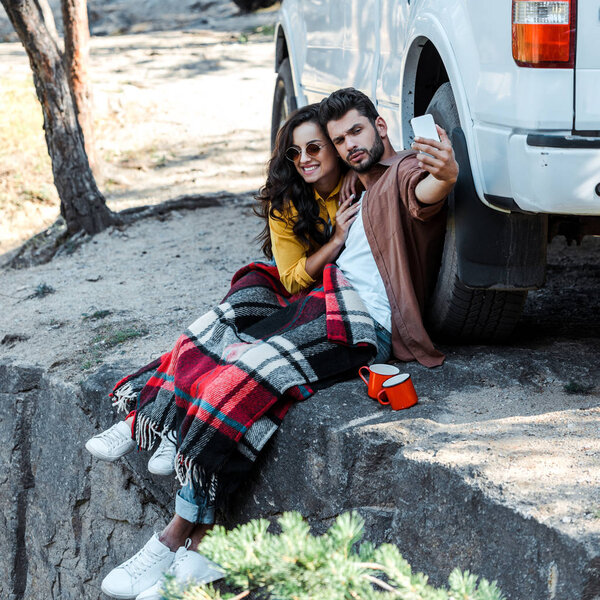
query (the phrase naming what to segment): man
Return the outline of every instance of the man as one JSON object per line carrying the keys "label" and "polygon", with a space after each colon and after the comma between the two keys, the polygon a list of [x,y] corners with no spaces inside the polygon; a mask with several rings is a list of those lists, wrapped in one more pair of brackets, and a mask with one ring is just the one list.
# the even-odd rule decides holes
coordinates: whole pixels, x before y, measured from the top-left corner
{"label": "man", "polygon": [[445,221],[445,199],[457,181],[458,167],[451,144],[445,131],[437,125],[441,142],[416,138],[412,148],[419,152],[406,151],[396,154],[387,135],[387,125],[367,96],[351,87],[331,93],[320,105],[320,120],[341,157],[357,174],[366,191],[361,198],[360,214],[349,230],[345,248],[335,262],[356,290],[376,323],[391,333],[393,355],[403,361],[417,360],[427,367],[439,366],[445,358],[433,345],[423,325],[422,316],[427,298],[434,285],[444,237]]}

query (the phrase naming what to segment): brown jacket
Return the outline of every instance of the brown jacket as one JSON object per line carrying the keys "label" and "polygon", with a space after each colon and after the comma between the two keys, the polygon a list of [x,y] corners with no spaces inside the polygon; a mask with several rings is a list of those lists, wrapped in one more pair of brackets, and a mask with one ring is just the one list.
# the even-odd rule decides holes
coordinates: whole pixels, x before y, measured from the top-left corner
{"label": "brown jacket", "polygon": [[415,152],[405,151],[373,167],[382,171],[379,179],[371,185],[363,197],[363,219],[366,236],[386,289],[392,312],[392,350],[395,357],[403,361],[415,360],[428,367],[441,366],[445,357],[433,345],[424,327],[422,317],[427,300],[435,284],[444,237],[446,219],[445,200],[430,206],[419,202],[415,195],[415,187],[428,173],[419,168]]}

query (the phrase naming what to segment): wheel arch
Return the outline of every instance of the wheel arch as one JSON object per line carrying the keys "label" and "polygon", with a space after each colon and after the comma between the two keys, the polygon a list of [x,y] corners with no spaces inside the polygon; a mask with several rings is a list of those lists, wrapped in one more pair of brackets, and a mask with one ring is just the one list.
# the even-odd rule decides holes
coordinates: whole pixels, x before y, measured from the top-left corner
{"label": "wheel arch", "polygon": [[298,107],[306,105],[307,101],[302,89],[300,74],[304,64],[305,56],[305,49],[302,42],[306,39],[305,33],[300,25],[301,21],[299,13],[300,9],[297,2],[290,2],[285,5],[285,10],[281,9],[280,16],[281,20],[277,23],[274,37],[275,45],[275,52],[274,69],[277,73],[283,60],[287,58],[289,60],[296,102]]}
{"label": "wheel arch", "polygon": [[275,36],[275,69],[276,73],[282,61],[286,58],[290,59],[287,40],[284,29],[281,23],[278,23],[276,27]]}
{"label": "wheel arch", "polygon": [[422,115],[438,88],[444,83],[449,82],[452,87],[461,126],[465,136],[470,158],[471,169],[477,195],[482,203],[493,209],[485,199],[479,154],[472,127],[473,119],[466,89],[451,42],[445,32],[441,23],[430,14],[423,14],[418,22],[418,30],[414,25],[411,29],[401,76],[401,130],[404,143],[413,136],[410,121],[413,117]]}
{"label": "wheel arch", "polygon": [[420,48],[415,76],[413,97],[414,99],[414,116],[419,116],[425,114],[427,108],[437,89],[444,83],[449,82],[448,75],[442,59],[433,43],[428,39]]}

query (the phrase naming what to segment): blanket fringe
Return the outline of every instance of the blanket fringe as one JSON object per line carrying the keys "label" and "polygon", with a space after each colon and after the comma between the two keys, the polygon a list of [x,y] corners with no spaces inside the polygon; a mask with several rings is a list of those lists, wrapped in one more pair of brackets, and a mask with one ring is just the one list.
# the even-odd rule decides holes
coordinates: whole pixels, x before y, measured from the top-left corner
{"label": "blanket fringe", "polygon": [[159,431],[149,418],[144,415],[138,415],[136,419],[135,438],[138,445],[141,449],[148,450],[152,448],[157,437],[161,437],[161,433]]}
{"label": "blanket fringe", "polygon": [[160,434],[161,438],[165,438],[165,437],[174,444],[177,445],[177,433],[173,429],[165,428],[164,428]]}
{"label": "blanket fringe", "polygon": [[190,484],[201,489],[206,496],[209,504],[214,504],[216,500],[218,491],[218,483],[219,479],[216,473],[209,474],[201,467],[196,464],[188,457],[183,456],[178,450],[175,459],[175,468],[176,476],[182,486]]}
{"label": "blanket fringe", "polygon": [[178,451],[175,458],[175,469],[177,478],[182,486],[186,486],[193,481],[193,476],[194,466],[192,461],[189,457],[185,457]]}
{"label": "blanket fringe", "polygon": [[113,407],[119,412],[128,412],[131,405],[133,403],[137,400],[137,394],[135,391],[131,382],[127,382],[113,392]]}

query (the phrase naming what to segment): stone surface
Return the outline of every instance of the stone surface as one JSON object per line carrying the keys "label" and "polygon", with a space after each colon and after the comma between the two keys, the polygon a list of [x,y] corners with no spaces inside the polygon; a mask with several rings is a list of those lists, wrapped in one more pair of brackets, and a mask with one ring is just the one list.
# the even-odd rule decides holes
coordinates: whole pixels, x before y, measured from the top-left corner
{"label": "stone surface", "polygon": [[[501,357],[473,364],[472,349],[455,355],[440,369],[410,368],[421,401],[415,408],[395,413],[368,399],[359,380],[341,383],[294,407],[255,471],[249,486],[232,500],[225,516],[229,526],[257,516],[273,518],[287,510],[299,510],[319,532],[325,529],[340,512],[357,509],[366,520],[366,537],[375,543],[394,542],[414,568],[426,572],[436,584],[443,584],[454,566],[497,580],[509,599],[590,599],[599,598],[600,528],[591,510],[597,503],[598,473],[587,468],[590,485],[562,474],[555,485],[543,486],[544,474],[532,449],[539,446],[541,457],[548,442],[561,445],[555,419],[548,423],[547,413],[556,409],[557,399],[544,394],[529,398],[498,365]],[[98,588],[109,569],[134,553],[171,516],[176,481],[150,475],[146,469],[147,453],[134,453],[112,464],[96,460],[84,450],[85,439],[115,422],[107,395],[113,383],[134,367],[130,364],[106,365],[80,383],[65,383],[38,368],[6,364],[0,367],[0,437],[13,443],[0,455],[2,524],[0,547],[4,571],[13,575],[0,582],[0,598],[14,600],[30,598],[95,600],[104,597]],[[586,419],[597,428],[597,401],[579,395],[563,413],[566,431],[585,438],[586,447],[593,443],[593,430],[585,437]],[[481,384],[502,389],[501,406],[477,401]],[[597,365],[581,363],[582,375],[596,377]],[[561,377],[555,361],[544,376]],[[522,356],[523,371],[530,373],[534,365]],[[590,454],[592,463],[598,464],[597,442]]]}
{"label": "stone surface", "polygon": [[[451,402],[438,399],[434,405],[428,400],[408,411],[393,414],[370,401],[355,382],[346,382],[294,408],[283,425],[247,496],[236,501],[230,522],[267,515],[274,516],[286,510],[300,510],[320,531],[325,529],[336,515],[348,510],[358,510],[366,520],[366,538],[376,543],[396,543],[415,570],[425,571],[437,585],[443,585],[455,566],[497,581],[507,597],[515,599],[586,599],[597,598],[600,582],[597,571],[600,554],[600,537],[597,526],[594,534],[563,525],[556,516],[549,520],[531,515],[535,502],[513,487],[507,490],[483,461],[475,445],[478,436],[439,425],[452,416]],[[462,462],[447,463],[444,459],[445,450],[459,444],[463,450]],[[562,498],[558,487],[552,490],[538,490],[537,503]],[[433,388],[425,377],[418,387],[423,392]],[[496,448],[498,440],[491,437],[485,443]]]}
{"label": "stone surface", "polygon": [[0,579],[0,596],[3,600],[40,599],[72,600],[101,598],[100,581],[106,573],[142,545],[151,534],[155,525],[160,527],[164,523],[175,487],[172,478],[155,478],[145,470],[145,457],[135,454],[113,464],[99,462],[83,448],[85,439],[114,422],[106,396],[107,380],[123,374],[123,369],[104,369],[81,388],[46,376],[39,370],[4,365],[0,370],[0,434],[2,440],[11,440],[13,444],[0,454],[0,464],[3,483],[0,493],[2,534],[0,538],[3,571],[12,576]]}

